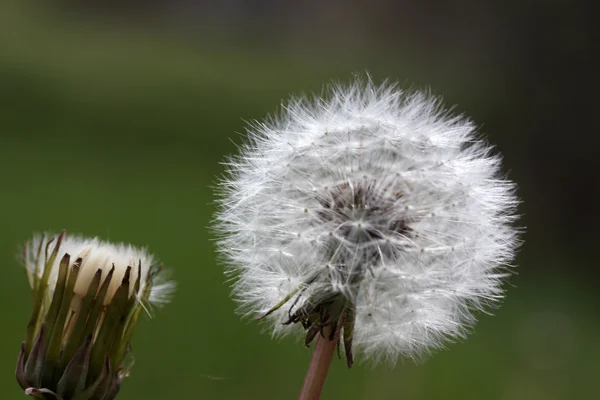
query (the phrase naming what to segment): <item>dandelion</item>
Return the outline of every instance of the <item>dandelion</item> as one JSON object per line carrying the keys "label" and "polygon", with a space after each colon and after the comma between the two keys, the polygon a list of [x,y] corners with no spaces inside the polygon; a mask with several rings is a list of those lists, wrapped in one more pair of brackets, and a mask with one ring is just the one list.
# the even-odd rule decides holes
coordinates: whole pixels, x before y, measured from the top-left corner
{"label": "dandelion", "polygon": [[33,292],[33,314],[27,327],[26,340],[22,343],[16,371],[17,381],[27,394],[42,399],[112,400],[117,396],[122,378],[128,375],[133,359],[130,347],[131,336],[142,311],[149,311],[149,307],[167,302],[175,283],[166,281],[160,274],[162,267],[155,265],[153,257],[144,250],[123,244],[113,244],[99,240],[66,235],[64,231],[57,235],[37,235],[24,246],[24,259],[28,280]]}
{"label": "dandelion", "polygon": [[220,235],[219,249],[234,280],[233,293],[243,313],[268,320],[274,336],[303,330],[307,346],[320,335],[302,393],[318,393],[323,381],[335,346],[342,344],[349,367],[356,353],[366,360],[395,362],[400,356],[415,358],[441,347],[452,338],[462,338],[475,321],[473,312],[502,298],[501,284],[516,248],[514,184],[500,176],[501,160],[483,140],[477,138],[475,126],[464,117],[451,115],[436,98],[421,92],[403,92],[392,84],[377,85],[357,79],[348,86],[331,85],[325,98],[295,98],[284,104],[282,114],[248,127],[249,143],[243,146],[240,155],[229,160],[227,176],[221,181],[221,199],[216,225]]}

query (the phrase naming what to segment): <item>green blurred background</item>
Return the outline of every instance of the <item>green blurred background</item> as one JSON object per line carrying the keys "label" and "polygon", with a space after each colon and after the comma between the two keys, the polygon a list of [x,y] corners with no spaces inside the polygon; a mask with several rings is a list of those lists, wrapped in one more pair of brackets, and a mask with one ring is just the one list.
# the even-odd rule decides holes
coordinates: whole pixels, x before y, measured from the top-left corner
{"label": "green blurred background", "polygon": [[418,365],[406,360],[392,367],[359,365],[348,371],[343,361],[334,361],[323,397],[328,399],[600,399],[600,368],[598,272],[598,169],[597,71],[593,66],[597,43],[592,40],[594,21],[589,2],[450,2],[434,6],[426,2],[358,1],[303,2],[302,7],[275,1],[69,1],[47,3],[6,1],[0,4],[0,259],[3,265],[0,280],[0,398],[22,398],[13,370],[30,311],[30,293],[24,273],[16,259],[18,248],[33,232],[60,229],[148,246],[173,272],[179,286],[174,301],[152,319],[142,321],[132,342],[137,362],[130,377],[124,381],[119,399],[288,399],[297,397],[311,352],[294,339],[272,340],[259,324],[238,318],[215,253],[209,226],[214,207],[211,187],[223,169],[219,163],[243,141],[244,121],[260,118],[275,110],[288,93],[318,91],[329,79],[348,80],[354,72],[369,71],[377,82],[389,77],[407,87],[429,88],[475,120],[504,156],[507,175],[519,183],[526,242],[517,260],[517,273],[510,279],[506,301],[492,316],[483,314],[472,336]]}

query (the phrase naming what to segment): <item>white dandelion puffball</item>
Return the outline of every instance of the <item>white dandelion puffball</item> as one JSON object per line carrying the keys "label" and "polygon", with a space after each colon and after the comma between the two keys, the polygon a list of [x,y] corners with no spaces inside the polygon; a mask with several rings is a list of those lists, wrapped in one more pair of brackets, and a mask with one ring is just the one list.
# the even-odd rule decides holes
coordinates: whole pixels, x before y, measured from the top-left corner
{"label": "white dandelion puffball", "polygon": [[221,197],[216,226],[219,236],[219,249],[235,282],[232,290],[244,313],[270,320],[273,334],[283,334],[295,329],[287,325],[298,323],[305,328],[307,345],[327,325],[340,334],[350,366],[353,349],[366,359],[395,361],[401,356],[415,358],[443,345],[445,341],[464,336],[475,321],[472,312],[502,298],[501,284],[517,246],[517,231],[513,226],[517,202],[513,183],[500,177],[501,159],[491,153],[491,147],[476,137],[476,127],[463,117],[450,115],[435,98],[421,92],[403,92],[390,83],[381,86],[357,80],[347,86],[330,85],[324,98],[289,100],[280,115],[248,127],[249,142],[229,161],[227,174],[221,183]]}

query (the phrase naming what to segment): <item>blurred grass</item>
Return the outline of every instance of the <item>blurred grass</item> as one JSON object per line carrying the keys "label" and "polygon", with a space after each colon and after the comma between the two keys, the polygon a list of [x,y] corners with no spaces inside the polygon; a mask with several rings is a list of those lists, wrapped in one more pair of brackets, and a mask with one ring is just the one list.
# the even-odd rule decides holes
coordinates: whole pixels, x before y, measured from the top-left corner
{"label": "blurred grass", "polygon": [[[261,118],[291,92],[316,90],[331,77],[347,78],[349,72],[369,69],[375,77],[406,76],[418,83],[428,71],[415,65],[369,61],[360,58],[334,59],[331,55],[308,60],[301,56],[282,57],[278,51],[207,42],[188,43],[155,33],[46,16],[16,5],[0,5],[0,244],[0,259],[4,264],[0,287],[3,322],[0,334],[0,385],[5,399],[22,396],[13,376],[18,349],[29,316],[30,302],[25,276],[16,259],[18,247],[33,231],[62,229],[150,247],[173,270],[180,287],[172,304],[157,312],[155,320],[142,322],[132,342],[137,361],[131,377],[124,382],[120,399],[211,398],[228,399],[295,398],[311,353],[292,339],[274,341],[255,323],[238,319],[220,268],[216,263],[209,227],[213,210],[211,186],[223,169],[218,163],[240,143],[245,119]],[[553,268],[569,260],[530,252],[520,258],[520,274],[512,278],[506,302],[493,318],[484,314],[473,336],[422,364],[402,363],[394,368],[359,366],[348,371],[342,362],[334,362],[323,396],[328,399],[588,399],[600,395],[596,374],[600,369],[600,347],[597,343],[599,298],[565,269]],[[543,274],[526,266],[531,263],[548,266]],[[455,81],[442,86],[451,91]]]}

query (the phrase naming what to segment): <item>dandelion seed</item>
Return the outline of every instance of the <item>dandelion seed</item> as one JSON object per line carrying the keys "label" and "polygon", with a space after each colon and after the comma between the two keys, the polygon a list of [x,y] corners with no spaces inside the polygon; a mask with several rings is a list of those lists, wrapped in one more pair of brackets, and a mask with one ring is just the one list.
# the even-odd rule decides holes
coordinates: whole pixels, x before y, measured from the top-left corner
{"label": "dandelion seed", "polygon": [[268,320],[275,336],[303,329],[307,345],[326,332],[330,340],[342,343],[350,366],[356,352],[363,359],[396,361],[400,356],[416,358],[454,338],[463,337],[475,320],[472,312],[502,298],[501,284],[517,245],[517,232],[513,225],[517,200],[514,194],[514,184],[500,177],[500,158],[492,154],[491,147],[476,137],[475,126],[465,118],[449,114],[436,99],[420,92],[405,93],[392,84],[377,85],[357,80],[347,86],[330,85],[325,98],[296,98],[284,104],[281,115],[248,127],[249,141],[228,164],[228,173],[221,183],[221,197],[216,226],[220,234],[219,249],[227,265],[227,273],[235,278],[233,293],[243,313]]}
{"label": "dandelion seed", "polygon": [[27,274],[33,293],[33,313],[27,328],[26,340],[22,344],[17,367],[17,380],[26,393],[40,399],[70,399],[111,400],[117,395],[122,378],[126,377],[133,362],[130,346],[131,335],[141,313],[152,305],[160,305],[167,302],[174,288],[174,283],[166,281],[161,275],[161,267],[154,265],[153,257],[144,250],[121,244],[117,245],[98,240],[66,235],[64,231],[57,235],[37,235],[25,245],[24,260]]}

